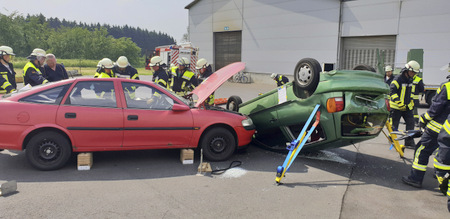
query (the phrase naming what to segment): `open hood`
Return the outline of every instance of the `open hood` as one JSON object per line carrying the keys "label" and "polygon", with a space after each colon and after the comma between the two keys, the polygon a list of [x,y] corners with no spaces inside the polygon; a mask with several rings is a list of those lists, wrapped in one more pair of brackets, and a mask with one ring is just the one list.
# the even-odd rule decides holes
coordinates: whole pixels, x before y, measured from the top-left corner
{"label": "open hood", "polygon": [[192,93],[197,95],[198,99],[195,105],[195,107],[199,107],[208,97],[226,81],[231,77],[241,71],[245,69],[245,63],[241,62],[235,62],[224,67],[215,72],[205,80],[198,86],[192,91]]}

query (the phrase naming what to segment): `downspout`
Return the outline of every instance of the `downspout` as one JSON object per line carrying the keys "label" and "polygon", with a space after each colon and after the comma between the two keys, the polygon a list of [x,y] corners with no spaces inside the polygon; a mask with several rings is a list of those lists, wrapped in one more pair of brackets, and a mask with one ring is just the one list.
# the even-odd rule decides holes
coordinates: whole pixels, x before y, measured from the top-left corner
{"label": "downspout", "polygon": [[340,67],[340,57],[342,53],[340,50],[341,50],[341,45],[342,27],[342,23],[343,5],[343,1],[345,0],[340,0],[339,17],[338,22],[338,32],[337,47],[337,51],[336,68],[334,69],[339,69]]}

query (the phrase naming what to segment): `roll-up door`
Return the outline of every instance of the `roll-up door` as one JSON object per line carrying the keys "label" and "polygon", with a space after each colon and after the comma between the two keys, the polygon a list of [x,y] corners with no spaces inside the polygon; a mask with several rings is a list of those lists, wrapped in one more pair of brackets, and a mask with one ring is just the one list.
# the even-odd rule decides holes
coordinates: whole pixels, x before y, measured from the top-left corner
{"label": "roll-up door", "polygon": [[369,65],[377,69],[377,60],[376,51],[377,47],[380,50],[385,51],[385,65],[393,65],[395,60],[396,36],[373,36],[369,37],[346,37],[341,39],[343,44],[342,48],[341,55],[340,69],[353,69],[356,65],[363,64]]}
{"label": "roll-up door", "polygon": [[231,31],[229,32],[218,32],[214,33],[214,49],[215,47],[214,57],[215,71],[231,63],[236,62],[241,62],[241,53],[242,35],[242,31]]}

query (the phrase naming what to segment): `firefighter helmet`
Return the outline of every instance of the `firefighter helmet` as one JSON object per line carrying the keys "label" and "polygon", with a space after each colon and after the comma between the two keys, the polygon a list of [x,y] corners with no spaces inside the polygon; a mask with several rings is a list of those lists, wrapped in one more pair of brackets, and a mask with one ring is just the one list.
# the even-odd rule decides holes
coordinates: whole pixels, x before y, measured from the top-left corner
{"label": "firefighter helmet", "polygon": [[117,59],[116,63],[119,68],[125,68],[130,65],[129,64],[127,57],[123,56],[121,56]]}
{"label": "firefighter helmet", "polygon": [[7,46],[0,46],[0,56],[7,55],[11,55],[15,56],[14,52],[13,54],[13,49],[11,47]]}
{"label": "firefighter helmet", "polygon": [[200,69],[205,68],[208,66],[208,63],[206,59],[202,58],[198,60],[196,64],[196,69]]}
{"label": "firefighter helmet", "polygon": [[185,58],[186,57],[182,57],[178,59],[177,62],[179,66],[184,66],[186,67],[190,65],[190,63],[189,59]]}
{"label": "firefighter helmet", "polygon": [[46,54],[45,50],[39,48],[35,48],[30,55],[31,56],[41,57],[45,57],[46,55]]}
{"label": "firefighter helmet", "polygon": [[420,67],[419,63],[413,60],[409,61],[405,66],[409,71],[414,71],[414,72],[418,73],[420,69]]}
{"label": "firefighter helmet", "polygon": [[385,72],[392,71],[392,69],[393,71],[392,66],[389,65],[385,67]]}
{"label": "firefighter helmet", "polygon": [[270,77],[273,79],[275,79],[277,75],[276,73],[272,73]]}
{"label": "firefighter helmet", "polygon": [[99,63],[100,66],[106,69],[110,69],[114,68],[114,64],[111,59],[107,58],[103,58],[105,59],[102,59]]}
{"label": "firefighter helmet", "polygon": [[159,56],[156,56],[152,57],[149,65],[150,67],[155,66],[160,66],[161,62],[162,62],[162,58]]}

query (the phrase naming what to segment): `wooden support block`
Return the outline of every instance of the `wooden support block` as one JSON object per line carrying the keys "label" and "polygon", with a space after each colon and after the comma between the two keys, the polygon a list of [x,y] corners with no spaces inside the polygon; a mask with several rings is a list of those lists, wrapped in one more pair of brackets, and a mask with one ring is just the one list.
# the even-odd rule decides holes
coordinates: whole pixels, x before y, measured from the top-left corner
{"label": "wooden support block", "polygon": [[198,168],[198,172],[207,173],[213,172],[212,171],[212,169],[210,163],[206,162],[204,162],[200,164]]}
{"label": "wooden support block", "polygon": [[193,164],[194,160],[194,151],[191,149],[181,149],[180,154],[180,159],[183,164]]}
{"label": "wooden support block", "polygon": [[90,170],[93,164],[93,154],[91,153],[79,153],[77,157],[77,162],[78,170]]}

